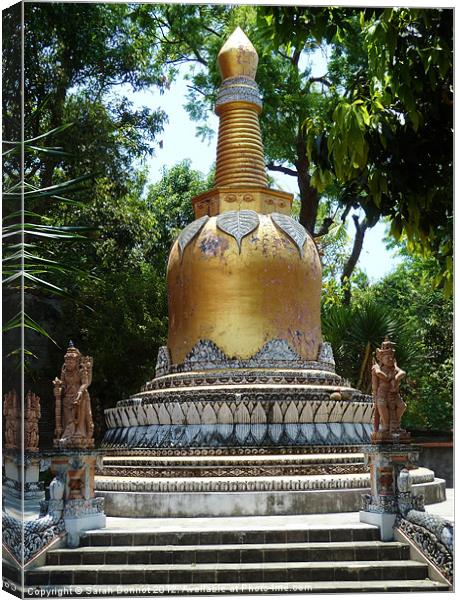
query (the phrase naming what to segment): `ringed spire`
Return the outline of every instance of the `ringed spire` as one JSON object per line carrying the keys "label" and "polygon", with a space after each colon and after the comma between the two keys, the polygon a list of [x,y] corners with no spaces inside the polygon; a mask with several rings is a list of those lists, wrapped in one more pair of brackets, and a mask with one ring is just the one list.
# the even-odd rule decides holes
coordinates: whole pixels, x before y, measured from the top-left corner
{"label": "ringed spire", "polygon": [[267,187],[267,182],[262,141],[258,116],[262,110],[262,102],[255,78],[258,64],[258,56],[254,47],[241,28],[237,27],[224,44],[218,55],[218,64],[223,80],[218,93],[215,112],[220,117],[216,165],[216,187],[237,187],[244,186]]}

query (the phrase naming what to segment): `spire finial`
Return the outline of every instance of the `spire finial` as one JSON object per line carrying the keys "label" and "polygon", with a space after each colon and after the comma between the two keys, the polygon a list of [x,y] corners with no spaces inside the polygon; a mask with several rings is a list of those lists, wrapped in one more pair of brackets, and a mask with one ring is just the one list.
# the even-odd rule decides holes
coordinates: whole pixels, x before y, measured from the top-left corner
{"label": "spire finial", "polygon": [[225,79],[230,77],[245,76],[254,79],[256,74],[258,62],[258,55],[255,48],[241,28],[237,27],[227,40],[221,49],[218,55],[218,62],[222,78]]}

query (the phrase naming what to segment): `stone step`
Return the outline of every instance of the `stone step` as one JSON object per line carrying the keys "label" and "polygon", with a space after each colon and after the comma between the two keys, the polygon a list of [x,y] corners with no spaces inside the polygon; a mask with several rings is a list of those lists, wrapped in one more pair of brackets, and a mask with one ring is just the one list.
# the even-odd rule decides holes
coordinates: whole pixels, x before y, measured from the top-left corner
{"label": "stone step", "polygon": [[154,565],[144,564],[120,565],[74,565],[69,569],[69,565],[45,565],[26,572],[26,585],[87,585],[96,584],[100,585],[137,584],[151,583],[168,585],[182,583],[226,583],[279,582],[300,581],[309,582],[330,581],[409,580],[426,578],[428,573],[426,565],[412,560],[396,560],[374,561],[289,562],[251,563],[175,564]]}
{"label": "stone step", "polygon": [[[361,509],[363,493],[369,493],[370,477],[368,473],[339,474],[243,477],[236,476],[216,477],[147,477],[95,476],[95,495],[105,499],[105,512],[108,517],[153,518],[195,518],[239,516],[243,517],[297,515],[357,512]],[[435,478],[431,469],[417,468],[409,473],[415,494],[424,494],[426,505],[445,501],[445,481]]]}
{"label": "stone step", "polygon": [[[187,595],[252,594],[312,593],[336,593],[397,592],[433,592],[446,591],[450,588],[446,585],[426,579],[404,580],[388,579],[384,580],[354,581],[339,581],[335,582],[321,581],[304,582],[300,581],[277,582],[229,583],[210,584],[204,583],[170,584],[166,585],[144,584],[137,585],[123,584],[112,586],[106,584],[81,586],[77,585],[67,585],[65,589],[65,597],[92,597],[96,598],[105,597],[126,597],[174,595],[183,596]],[[54,597],[62,594],[62,590],[53,586],[40,586],[40,597]],[[34,588],[28,587],[29,596],[37,597],[34,593]]]}
{"label": "stone step", "polygon": [[262,464],[226,465],[202,464],[193,466],[159,465],[129,465],[125,466],[120,464],[114,465],[104,465],[102,469],[98,470],[98,476],[108,477],[153,478],[168,478],[207,477],[224,478],[231,477],[298,476],[317,476],[334,474],[338,475],[360,473],[365,473],[368,469],[363,463],[329,464],[291,464],[272,463],[261,465]]}
{"label": "stone step", "polygon": [[150,466],[164,465],[166,466],[175,465],[180,466],[191,465],[234,465],[239,466],[245,464],[258,464],[263,465],[268,463],[291,464],[311,464],[364,463],[364,454],[360,453],[343,453],[305,454],[280,454],[250,455],[174,456],[119,455],[115,456],[107,455],[103,458],[103,462],[104,466],[115,466],[119,465],[128,466],[139,466],[137,465]]}
{"label": "stone step", "polygon": [[81,537],[81,546],[128,546],[151,545],[159,546],[180,545],[188,546],[193,545],[214,545],[251,543],[252,544],[268,544],[339,542],[379,541],[379,528],[369,525],[360,524],[359,526],[353,526],[329,528],[321,528],[303,527],[276,529],[272,528],[262,529],[248,528],[244,530],[238,529],[216,529],[179,531],[175,530],[165,531],[151,530],[147,531],[133,530],[129,531],[105,529],[88,532]]}
{"label": "stone step", "polygon": [[299,561],[318,562],[327,561],[400,560],[409,559],[410,553],[409,546],[400,542],[385,543],[377,541],[366,542],[335,542],[280,544],[248,544],[160,546],[149,545],[139,546],[119,546],[81,547],[75,550],[61,549],[50,551],[47,555],[47,565],[90,565],[115,564],[119,565],[134,564],[190,564],[213,563],[241,563],[294,562]]}

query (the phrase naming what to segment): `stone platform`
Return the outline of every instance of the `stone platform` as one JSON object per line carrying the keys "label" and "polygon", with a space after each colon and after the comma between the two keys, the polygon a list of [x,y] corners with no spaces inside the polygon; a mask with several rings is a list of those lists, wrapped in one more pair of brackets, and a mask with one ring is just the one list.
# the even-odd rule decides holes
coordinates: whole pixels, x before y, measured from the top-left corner
{"label": "stone platform", "polygon": [[353,388],[335,372],[335,364],[330,344],[322,342],[316,361],[303,361],[284,340],[271,340],[255,355],[247,360],[228,357],[214,344],[208,340],[200,340],[180,365],[172,364],[168,348],[162,347],[159,352],[155,378],[145,384],[139,393],[118,402],[116,406],[105,411],[107,429],[102,444],[105,449],[111,451],[196,448],[221,450],[261,448],[282,449],[316,445],[326,447],[369,444],[373,415],[372,398]]}
{"label": "stone platform", "polygon": [[[361,509],[361,495],[369,492],[370,480],[363,453],[342,453],[323,454],[216,456],[106,456],[95,482],[96,494],[105,498],[105,508],[107,516],[126,517],[185,517],[317,514],[356,511]],[[424,493],[426,505],[445,500],[445,481],[436,478],[430,469],[416,468],[410,471],[415,493]]]}

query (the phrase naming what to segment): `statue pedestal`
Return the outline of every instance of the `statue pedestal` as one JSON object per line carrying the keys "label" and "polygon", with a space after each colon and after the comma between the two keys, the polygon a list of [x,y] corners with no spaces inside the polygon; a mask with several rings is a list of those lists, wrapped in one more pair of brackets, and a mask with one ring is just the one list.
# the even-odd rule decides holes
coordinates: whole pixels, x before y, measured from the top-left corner
{"label": "statue pedestal", "polygon": [[83,499],[70,500],[65,503],[64,512],[64,518],[65,528],[67,532],[67,541],[69,547],[78,547],[80,534],[85,531],[96,529],[105,528],[106,524],[106,516],[103,511],[104,505],[104,498],[92,498],[87,500]]}
{"label": "statue pedestal", "polygon": [[362,509],[360,513],[360,522],[379,526],[381,534],[382,541],[390,541],[394,539],[393,527],[399,510],[399,499],[403,492],[398,487],[399,478],[402,470],[415,466],[418,459],[418,453],[411,445],[387,444],[369,446],[364,449],[365,461],[370,467],[370,475],[371,493],[362,496]]}
{"label": "statue pedestal", "polygon": [[25,453],[23,457],[18,451],[6,450],[4,458],[3,494],[14,506],[24,498],[24,507],[26,511],[30,507],[37,506],[45,498],[44,483],[39,481],[40,466],[41,460],[38,453]]}
{"label": "statue pedestal", "polygon": [[371,433],[371,443],[374,444],[406,444],[410,443],[411,439],[410,433],[404,430],[398,430],[393,432],[387,431],[375,431]]}
{"label": "statue pedestal", "polygon": [[80,534],[89,529],[105,528],[106,523],[106,516],[104,512],[104,498],[94,498],[94,478],[97,460],[102,456],[98,451],[91,450],[67,449],[51,457],[51,471],[62,478],[64,482],[64,510],[63,515],[67,537],[67,543],[69,547],[78,547]]}

